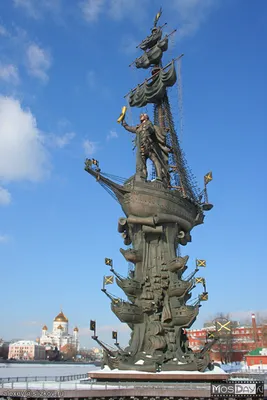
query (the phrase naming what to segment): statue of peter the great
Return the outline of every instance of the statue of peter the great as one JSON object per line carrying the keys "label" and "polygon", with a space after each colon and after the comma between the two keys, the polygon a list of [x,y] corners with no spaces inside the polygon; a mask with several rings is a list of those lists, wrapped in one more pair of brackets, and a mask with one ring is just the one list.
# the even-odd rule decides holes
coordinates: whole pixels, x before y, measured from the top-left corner
{"label": "statue of peter the great", "polygon": [[121,124],[126,130],[137,135],[136,140],[137,154],[136,171],[142,178],[147,179],[147,160],[150,159],[154,164],[156,172],[156,179],[161,181],[168,176],[168,155],[171,150],[166,144],[166,136],[159,127],[152,124],[147,114],[143,113],[140,116],[140,124],[133,126],[129,126],[123,117]]}

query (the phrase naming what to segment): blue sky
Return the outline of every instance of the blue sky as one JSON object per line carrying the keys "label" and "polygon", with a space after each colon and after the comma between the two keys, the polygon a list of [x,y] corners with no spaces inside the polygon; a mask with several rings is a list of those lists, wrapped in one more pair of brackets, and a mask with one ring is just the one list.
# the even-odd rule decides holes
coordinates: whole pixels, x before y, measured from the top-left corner
{"label": "blue sky", "polygon": [[[51,328],[52,320],[62,307],[69,319],[71,327],[78,325],[81,331],[81,343],[85,346],[92,346],[88,328],[90,319],[97,319],[100,337],[108,341],[111,329],[118,329],[122,344],[128,340],[128,333],[111,312],[108,299],[100,292],[103,275],[108,273],[103,258],[112,257],[116,269],[123,274],[127,273],[127,265],[119,251],[123,244],[117,229],[117,219],[123,215],[119,206],[83,169],[86,156],[97,158],[103,171],[124,177],[132,176],[136,165],[130,137],[116,122],[127,92],[144,78],[144,73],[127,67],[139,54],[135,47],[148,33],[161,2],[157,0],[93,0],[86,1],[53,0],[12,0],[0,2],[0,251],[1,283],[0,338],[36,338],[45,322]],[[204,272],[210,299],[201,309],[196,328],[217,312],[232,312],[236,319],[252,311],[265,312],[266,271],[264,250],[266,246],[266,191],[265,184],[266,158],[267,27],[266,23],[267,3],[263,0],[169,0],[164,2],[162,22],[168,22],[166,32],[178,28],[165,59],[166,63],[181,53],[185,54],[182,65],[184,120],[182,143],[189,163],[200,185],[206,172],[213,170],[214,180],[209,186],[209,197],[215,208],[206,216],[205,224],[194,229],[192,243],[182,250],[190,256],[189,268],[193,269],[195,257],[207,259],[207,267]],[[170,93],[175,117],[178,109],[177,86]],[[136,124],[139,110],[132,110],[132,120]],[[116,294],[121,293],[115,287],[110,290]]]}

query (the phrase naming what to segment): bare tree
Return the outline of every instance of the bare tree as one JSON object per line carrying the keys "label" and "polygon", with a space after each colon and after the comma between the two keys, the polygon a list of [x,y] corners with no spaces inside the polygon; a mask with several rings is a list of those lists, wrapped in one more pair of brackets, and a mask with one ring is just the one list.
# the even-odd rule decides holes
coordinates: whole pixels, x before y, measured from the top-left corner
{"label": "bare tree", "polygon": [[[219,339],[215,345],[214,344],[214,349],[217,349],[219,351],[220,357],[222,363],[231,363],[233,360],[233,351],[234,353],[233,344],[234,341],[232,331],[233,327],[237,325],[235,322],[230,320],[230,315],[222,312],[218,312],[212,319],[212,326],[214,326],[214,331],[216,331],[216,335],[218,335]],[[230,323],[227,322],[230,321]]]}
{"label": "bare tree", "polygon": [[7,359],[8,359],[9,345],[4,343],[4,342],[0,344],[0,358]]}
{"label": "bare tree", "polygon": [[262,347],[267,347],[267,325],[263,325],[265,326],[262,326]]}

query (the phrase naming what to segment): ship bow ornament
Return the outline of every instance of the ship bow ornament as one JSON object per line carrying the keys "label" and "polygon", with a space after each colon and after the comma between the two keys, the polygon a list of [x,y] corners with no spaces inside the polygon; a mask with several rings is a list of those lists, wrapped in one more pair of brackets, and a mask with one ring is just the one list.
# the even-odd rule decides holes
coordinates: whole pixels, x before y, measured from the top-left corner
{"label": "ship bow ornament", "polygon": [[[196,281],[195,276],[201,267],[206,265],[206,260],[197,260],[196,267],[192,273],[185,277],[189,256],[181,254],[181,246],[186,246],[191,240],[191,232],[194,227],[204,222],[204,212],[212,208],[207,197],[207,183],[212,180],[212,172],[206,175],[204,180],[205,188],[200,192],[189,169],[177,134],[168,96],[168,88],[180,82],[180,64],[176,72],[176,62],[181,63],[181,55],[163,67],[162,58],[168,47],[168,34],[163,38],[163,26],[157,26],[161,11],[157,16],[150,35],[138,47],[144,53],[132,63],[136,68],[151,69],[151,76],[127,94],[128,107],[124,106],[117,121],[125,129],[135,135],[136,153],[136,170],[134,176],[124,180],[101,171],[98,160],[86,160],[85,170],[97,180],[120,204],[124,215],[118,221],[118,231],[126,248],[119,249],[122,255],[131,266],[125,278],[115,271],[112,259],[105,258],[105,262],[116,279],[104,280],[103,292],[111,302],[111,309],[120,321],[128,325],[132,331],[128,347],[111,350],[104,345],[105,362],[111,369],[134,370],[151,372],[164,371],[204,371],[211,366],[208,351],[211,345],[204,346],[201,352],[195,353],[190,349],[186,332],[196,320],[202,302],[208,299],[205,278],[200,278]],[[143,107],[150,103],[154,108],[153,119],[145,113],[141,113],[139,123],[133,127],[127,124],[127,108],[132,107]],[[105,284],[116,283],[123,292],[124,299],[117,298],[107,291]],[[202,286],[195,283],[203,283],[203,293],[192,299],[193,290]],[[147,164],[149,158],[153,167],[152,177],[148,177]]]}

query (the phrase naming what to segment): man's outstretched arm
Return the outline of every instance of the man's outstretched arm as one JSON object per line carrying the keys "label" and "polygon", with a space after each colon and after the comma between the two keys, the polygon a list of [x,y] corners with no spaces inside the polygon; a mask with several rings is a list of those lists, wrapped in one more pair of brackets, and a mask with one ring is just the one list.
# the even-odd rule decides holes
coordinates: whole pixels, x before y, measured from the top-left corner
{"label": "man's outstretched arm", "polygon": [[136,133],[136,128],[138,127],[134,126],[130,126],[125,122],[127,121],[123,120],[122,123],[121,123],[124,128],[125,129],[130,132],[133,133],[137,134]]}

